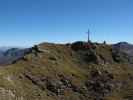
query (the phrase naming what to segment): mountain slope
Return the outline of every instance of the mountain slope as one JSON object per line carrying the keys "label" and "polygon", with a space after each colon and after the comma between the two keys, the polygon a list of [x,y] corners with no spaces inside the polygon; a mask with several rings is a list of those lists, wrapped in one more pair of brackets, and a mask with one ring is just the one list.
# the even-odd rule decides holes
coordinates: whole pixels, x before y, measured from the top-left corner
{"label": "mountain slope", "polygon": [[0,51],[1,49],[0,54],[0,65],[6,65],[10,64],[16,60],[22,57],[30,51],[30,49],[29,48],[25,49],[13,48],[8,49],[4,49],[4,51],[1,47]]}
{"label": "mountain slope", "polygon": [[[34,47],[33,47],[30,53],[26,55],[21,59],[17,61],[13,64],[0,69],[0,95],[3,100],[132,100],[133,96],[133,69],[132,64],[123,62],[118,62],[114,60],[112,46],[110,45],[90,43],[77,43],[81,45],[73,44],[69,44],[65,45],[57,44],[43,43],[39,45]],[[77,49],[73,49],[73,47],[76,48]]]}
{"label": "mountain slope", "polygon": [[[128,62],[127,60],[128,63],[133,63],[133,45],[126,42],[122,42],[118,43],[114,45],[113,44],[113,48],[115,55],[117,55],[118,60],[117,58],[118,62],[120,59],[122,60],[121,58],[125,58],[127,58]],[[121,57],[122,55],[124,57]],[[123,59],[123,63],[124,61],[124,59]]]}

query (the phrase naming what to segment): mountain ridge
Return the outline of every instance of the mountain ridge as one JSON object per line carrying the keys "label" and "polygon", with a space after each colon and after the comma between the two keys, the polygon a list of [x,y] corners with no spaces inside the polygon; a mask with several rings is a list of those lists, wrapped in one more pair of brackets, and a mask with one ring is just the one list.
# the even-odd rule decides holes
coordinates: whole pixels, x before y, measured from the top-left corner
{"label": "mountain ridge", "polygon": [[3,51],[3,48],[0,52],[0,65],[6,65],[10,64],[14,61],[22,57],[31,50],[28,48],[23,49],[21,48],[7,48],[9,49],[4,49]]}
{"label": "mountain ridge", "polygon": [[[77,42],[70,44],[59,44],[43,43],[32,47],[28,53],[14,63],[4,67],[0,71],[0,96],[6,100],[127,100],[132,100],[133,96],[133,69],[132,65],[124,55],[120,53],[121,56],[116,55],[113,51],[112,45],[97,43],[88,43],[79,41],[81,42]],[[6,92],[6,96],[2,96]]]}

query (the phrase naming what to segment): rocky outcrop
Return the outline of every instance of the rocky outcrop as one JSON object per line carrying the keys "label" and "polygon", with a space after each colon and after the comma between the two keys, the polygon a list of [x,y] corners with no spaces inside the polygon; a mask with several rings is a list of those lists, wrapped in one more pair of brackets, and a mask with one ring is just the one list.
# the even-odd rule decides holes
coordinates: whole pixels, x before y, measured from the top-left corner
{"label": "rocky outcrop", "polygon": [[[18,99],[16,100],[123,100],[127,99],[132,100],[133,86],[132,87],[133,79],[133,69],[132,64],[128,61],[126,57],[120,53],[114,53],[112,45],[94,43],[76,42],[76,43],[64,45],[62,44],[54,44],[46,43],[35,46],[28,51],[24,56],[14,61],[13,64],[1,68],[0,73],[0,85],[3,89],[0,95],[5,95],[13,98],[13,100]],[[14,98],[15,95],[15,99]]]}
{"label": "rocky outcrop", "polygon": [[126,42],[121,42],[116,44],[115,44],[112,46],[113,50],[113,57],[116,62],[122,62],[129,63],[133,63],[133,45]]}
{"label": "rocky outcrop", "polygon": [[90,78],[86,83],[87,88],[89,92],[89,95],[93,96],[96,100],[102,100],[104,96],[111,94],[111,93],[113,90],[115,86],[115,83],[113,79],[114,79],[114,78],[113,74],[112,74],[107,71],[93,70],[92,69],[90,76],[91,74]]}

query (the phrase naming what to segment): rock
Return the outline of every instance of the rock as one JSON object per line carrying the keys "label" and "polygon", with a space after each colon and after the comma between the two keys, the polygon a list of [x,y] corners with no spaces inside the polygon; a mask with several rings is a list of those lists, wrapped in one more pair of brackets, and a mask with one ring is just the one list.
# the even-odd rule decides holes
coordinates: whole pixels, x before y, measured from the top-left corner
{"label": "rock", "polygon": [[90,94],[91,95],[95,97],[98,97],[96,96],[101,97],[95,100],[98,100],[111,93],[114,87],[113,80],[113,75],[110,73],[106,71],[93,70],[91,73],[91,78],[86,82],[86,86]]}
{"label": "rock", "polygon": [[84,42],[79,41],[74,43],[71,45],[71,48],[76,51],[80,49],[83,49]]}
{"label": "rock", "polygon": [[128,74],[129,78],[132,82],[133,78],[133,75],[129,73]]}
{"label": "rock", "polygon": [[124,97],[124,100],[133,100],[133,96],[131,95],[132,96],[128,96]]}
{"label": "rock", "polygon": [[105,40],[103,43],[105,46],[107,44]]}
{"label": "rock", "polygon": [[46,86],[48,90],[56,94],[57,95],[63,95],[64,93],[65,87],[61,81],[55,80],[48,80]]}
{"label": "rock", "polygon": [[[19,98],[17,98],[17,96],[13,93],[13,91],[10,90],[7,90],[7,89],[0,87],[0,95],[1,97],[0,97],[0,100],[15,100],[15,97],[17,99],[20,100]],[[22,99],[21,100],[22,100]]]}
{"label": "rock", "polygon": [[38,45],[33,45],[35,46],[31,48],[31,52],[35,54],[35,56],[38,56],[38,53],[42,53],[45,52],[41,50]]}
{"label": "rock", "polygon": [[67,47],[71,47],[71,43],[67,43],[66,45]]}
{"label": "rock", "polygon": [[58,59],[55,57],[49,57],[50,60],[56,61]]}
{"label": "rock", "polygon": [[38,77],[33,75],[29,72],[25,73],[24,72],[24,77],[25,77],[30,80],[33,84],[39,87],[40,89],[45,90],[46,88],[46,86],[45,86],[48,79],[47,77]]}
{"label": "rock", "polygon": [[93,48],[93,47],[92,43],[88,42],[90,43],[86,42],[79,41],[74,43],[71,45],[71,48],[76,51],[81,50],[87,50]]}
{"label": "rock", "polygon": [[36,45],[35,44],[33,48],[32,46],[32,50],[37,51],[35,52],[40,52],[39,47]]}

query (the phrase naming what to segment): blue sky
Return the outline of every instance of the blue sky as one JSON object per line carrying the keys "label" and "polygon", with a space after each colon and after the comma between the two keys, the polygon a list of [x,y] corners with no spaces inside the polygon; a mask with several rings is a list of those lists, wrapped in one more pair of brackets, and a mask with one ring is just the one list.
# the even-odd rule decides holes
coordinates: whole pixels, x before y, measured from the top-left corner
{"label": "blue sky", "polygon": [[101,42],[105,40],[109,43],[115,43],[121,41],[126,41],[132,43],[133,43],[133,0],[0,0],[0,46],[31,46],[38,43],[45,42],[59,42],[61,43],[66,42],[70,42],[78,40],[87,40],[87,34],[85,34],[85,33],[89,27],[90,28],[91,34],[91,40]]}

